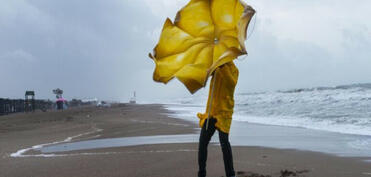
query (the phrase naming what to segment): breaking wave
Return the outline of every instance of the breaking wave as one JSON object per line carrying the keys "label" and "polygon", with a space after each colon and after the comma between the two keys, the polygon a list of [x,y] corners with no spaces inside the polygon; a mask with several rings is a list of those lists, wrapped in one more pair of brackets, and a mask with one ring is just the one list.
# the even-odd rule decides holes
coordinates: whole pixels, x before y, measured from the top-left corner
{"label": "breaking wave", "polygon": [[[354,84],[352,85],[345,85],[334,87],[324,87],[297,89],[271,92],[249,93],[240,93],[235,95],[235,107],[234,120],[273,125],[301,127],[305,128],[359,135],[371,135],[371,84]],[[180,112],[184,116],[195,116],[195,113],[204,111],[207,97],[207,95],[199,95],[178,99],[163,103],[168,104],[169,109]]]}

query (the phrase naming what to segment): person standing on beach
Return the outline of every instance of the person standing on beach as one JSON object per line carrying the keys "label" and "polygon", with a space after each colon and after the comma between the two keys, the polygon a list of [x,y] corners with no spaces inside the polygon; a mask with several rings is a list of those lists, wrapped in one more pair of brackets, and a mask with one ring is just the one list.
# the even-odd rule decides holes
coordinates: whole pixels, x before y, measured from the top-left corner
{"label": "person standing on beach", "polygon": [[174,22],[167,18],[163,26],[159,41],[152,53],[149,53],[149,57],[154,61],[156,66],[153,76],[154,81],[166,84],[175,78],[184,84],[191,94],[193,94],[206,85],[208,78],[212,75],[206,113],[197,115],[200,120],[201,133],[200,136],[198,158],[199,168],[198,177],[206,177],[207,147],[216,130],[218,130],[220,142],[222,149],[226,175],[228,177],[236,176],[233,166],[232,150],[229,141],[229,135],[234,105],[234,93],[238,78],[238,70],[233,61],[238,57],[247,54],[245,43],[247,36],[247,30],[251,20],[255,13],[255,10],[241,0],[190,0],[189,3],[180,10],[175,17]]}
{"label": "person standing on beach", "polygon": [[[198,113],[197,115],[200,119],[199,125],[200,123],[201,131],[199,141],[199,145],[198,160],[199,168],[198,177],[206,177],[207,148],[210,141],[216,130],[218,130],[219,134],[219,139],[223,155],[226,177],[234,177],[235,173],[233,165],[233,161],[232,150],[229,141],[229,135],[234,105],[234,95],[235,87],[237,83],[239,71],[232,61],[221,66],[215,71],[211,81],[207,106],[205,114]],[[207,119],[210,120],[207,126]]]}

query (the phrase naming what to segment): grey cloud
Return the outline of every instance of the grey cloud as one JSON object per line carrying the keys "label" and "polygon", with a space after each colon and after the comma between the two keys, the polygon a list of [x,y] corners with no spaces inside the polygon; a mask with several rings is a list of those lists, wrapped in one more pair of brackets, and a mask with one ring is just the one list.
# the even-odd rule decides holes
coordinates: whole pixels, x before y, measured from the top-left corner
{"label": "grey cloud", "polygon": [[[0,97],[10,97],[15,98],[22,97],[26,89],[31,89],[36,91],[38,97],[47,98],[54,98],[51,90],[59,87],[65,90],[65,97],[70,98],[76,97],[80,98],[93,97],[116,100],[127,101],[135,89],[140,100],[146,100],[184,96],[190,95],[183,85],[177,81],[173,81],[167,86],[152,81],[153,63],[147,56],[158,40],[160,31],[166,16],[173,18],[177,9],[187,1],[171,2],[167,9],[150,0],[121,0],[103,1],[99,0],[79,1],[70,0],[64,1],[46,0],[3,1],[0,10],[0,78],[5,86],[0,86]],[[312,39],[318,36],[318,41],[325,43],[335,37],[328,34],[328,28],[321,35],[311,34],[301,34],[290,21],[282,21],[286,26],[281,28],[277,25],[276,18],[270,17],[284,8],[298,8],[294,11],[299,13],[301,8],[306,8],[299,17],[308,16],[308,8],[329,7],[328,3],[285,1],[251,1],[258,9],[258,18],[254,32],[247,42],[249,56],[244,60],[236,62],[240,70],[240,78],[237,91],[242,92],[325,85],[332,85],[357,82],[371,82],[369,76],[371,72],[367,69],[371,66],[370,55],[370,22],[353,20],[353,25],[340,26],[344,23],[333,26],[334,30],[341,30],[341,35],[336,41],[340,41],[338,50],[343,52],[337,54],[322,45],[305,39]],[[275,32],[285,30],[302,38],[287,38],[280,36]],[[345,9],[348,3],[340,3],[333,8]],[[361,1],[355,6],[363,10],[360,4],[369,2]],[[206,95],[207,89],[203,89],[199,92]],[[301,21],[293,17],[285,20]],[[356,13],[351,19],[359,18]],[[325,19],[317,24],[326,23]],[[321,29],[320,24],[316,29]],[[281,4],[279,8],[275,6]]]}

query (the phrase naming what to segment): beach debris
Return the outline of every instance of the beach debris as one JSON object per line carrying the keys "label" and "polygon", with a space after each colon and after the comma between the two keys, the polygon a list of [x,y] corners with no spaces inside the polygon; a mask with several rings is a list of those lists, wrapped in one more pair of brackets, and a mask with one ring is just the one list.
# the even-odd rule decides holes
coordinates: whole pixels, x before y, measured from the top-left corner
{"label": "beach debris", "polygon": [[298,176],[304,173],[308,173],[310,171],[308,170],[302,170],[296,171],[292,171],[285,169],[286,170],[281,170],[280,172],[281,176],[279,177],[300,177]]}
{"label": "beach debris", "polygon": [[269,175],[264,175],[252,172],[250,172],[238,171],[237,173],[237,177],[273,177]]}
{"label": "beach debris", "polygon": [[[285,169],[280,171],[280,176],[278,177],[302,177],[303,172],[304,173],[308,173],[310,171],[308,170],[304,170],[292,171]],[[251,172],[237,171],[237,177],[273,177],[270,175],[265,175],[257,173]]]}

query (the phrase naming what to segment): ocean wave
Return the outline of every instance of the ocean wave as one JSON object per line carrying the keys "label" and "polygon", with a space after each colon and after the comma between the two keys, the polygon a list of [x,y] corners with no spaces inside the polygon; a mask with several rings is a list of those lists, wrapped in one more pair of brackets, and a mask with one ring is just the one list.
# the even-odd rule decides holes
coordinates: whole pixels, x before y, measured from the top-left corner
{"label": "ocean wave", "polygon": [[[250,93],[240,93],[235,95],[235,107],[234,120],[273,125],[301,127],[305,128],[351,134],[367,135],[371,135],[371,84],[354,84],[332,87],[322,87],[303,89],[296,89],[285,91]],[[181,109],[182,116],[189,117],[195,117],[195,113],[204,111],[207,99],[207,95],[198,95],[190,97],[170,100],[172,105],[179,105],[172,109]]]}

